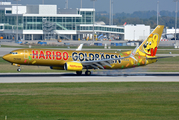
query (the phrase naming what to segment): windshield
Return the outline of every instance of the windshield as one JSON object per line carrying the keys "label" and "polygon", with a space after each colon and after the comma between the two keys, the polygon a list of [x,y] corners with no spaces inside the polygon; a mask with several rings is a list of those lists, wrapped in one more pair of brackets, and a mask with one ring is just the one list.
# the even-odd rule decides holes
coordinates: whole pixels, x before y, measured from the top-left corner
{"label": "windshield", "polygon": [[19,54],[16,52],[10,52],[10,54]]}

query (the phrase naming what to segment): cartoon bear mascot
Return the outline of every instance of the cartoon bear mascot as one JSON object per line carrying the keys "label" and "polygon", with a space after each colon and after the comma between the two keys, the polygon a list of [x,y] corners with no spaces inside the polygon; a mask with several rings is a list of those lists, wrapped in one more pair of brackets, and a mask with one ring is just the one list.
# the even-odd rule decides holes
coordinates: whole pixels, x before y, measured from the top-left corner
{"label": "cartoon bear mascot", "polygon": [[151,34],[148,38],[146,42],[143,46],[143,51],[149,56],[155,56],[157,51],[158,45],[158,37],[159,39],[158,34]]}

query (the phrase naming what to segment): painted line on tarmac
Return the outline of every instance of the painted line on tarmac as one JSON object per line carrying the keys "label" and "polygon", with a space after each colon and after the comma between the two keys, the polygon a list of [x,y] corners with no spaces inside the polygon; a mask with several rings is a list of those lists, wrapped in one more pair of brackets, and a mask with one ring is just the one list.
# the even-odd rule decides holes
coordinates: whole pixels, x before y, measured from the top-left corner
{"label": "painted line on tarmac", "polygon": [[132,76],[122,77],[124,76],[116,77],[100,77],[96,76],[98,77],[60,77],[62,78],[56,77],[14,77],[3,77],[0,79],[0,83],[69,83],[86,82],[179,82],[179,77],[173,76],[175,77],[169,77],[157,76],[159,77],[153,76]]}
{"label": "painted line on tarmac", "polygon": [[179,76],[179,72],[169,72],[171,73],[165,72],[151,72],[141,73],[135,72],[137,73],[133,72],[129,72],[131,73],[114,74],[116,75],[110,74],[100,74],[94,73],[90,76],[85,76],[84,74],[81,76],[77,76],[76,74],[72,73],[0,73],[0,78],[3,77],[75,77],[73,78],[78,77],[85,77],[83,78],[92,77],[98,77],[96,76],[101,77],[118,77],[122,76],[120,77],[131,76]]}

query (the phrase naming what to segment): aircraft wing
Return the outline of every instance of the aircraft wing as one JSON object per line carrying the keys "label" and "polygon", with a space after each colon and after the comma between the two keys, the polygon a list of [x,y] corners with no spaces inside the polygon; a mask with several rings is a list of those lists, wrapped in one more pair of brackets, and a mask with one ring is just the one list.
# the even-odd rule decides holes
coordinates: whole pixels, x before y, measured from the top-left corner
{"label": "aircraft wing", "polygon": [[84,66],[89,66],[95,69],[100,69],[98,68],[104,69],[103,65],[104,66],[108,66],[112,68],[113,67],[109,64],[112,64],[115,60],[119,60],[127,58],[130,58],[132,56],[128,56],[126,57],[115,58],[107,59],[98,60],[88,61],[83,61],[80,63]]}
{"label": "aircraft wing", "polygon": [[136,46],[136,47],[131,53],[129,56],[117,58],[105,59],[99,60],[87,61],[83,61],[80,63],[84,66],[89,66],[95,69],[100,69],[98,68],[104,69],[103,65],[104,66],[108,66],[112,68],[112,66],[110,64],[114,63],[115,60],[121,60],[127,58],[131,58],[135,60],[136,61],[137,61],[134,57],[135,54],[138,48],[138,46]]}
{"label": "aircraft wing", "polygon": [[87,61],[83,61],[80,63],[84,66],[89,66],[95,69],[100,69],[98,68],[104,69],[103,65],[104,66],[108,66],[112,68],[113,67],[109,64],[111,64],[116,60],[121,60],[127,58],[131,58],[135,60],[136,61],[137,61],[134,57],[136,51],[138,47],[137,45],[136,47],[131,53],[129,56],[117,58],[105,59],[99,60]]}

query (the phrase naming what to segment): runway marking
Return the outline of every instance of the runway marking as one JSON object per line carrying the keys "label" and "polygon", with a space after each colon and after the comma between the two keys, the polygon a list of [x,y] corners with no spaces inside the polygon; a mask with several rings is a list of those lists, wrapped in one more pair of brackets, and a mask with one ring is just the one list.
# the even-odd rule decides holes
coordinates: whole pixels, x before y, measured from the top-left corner
{"label": "runway marking", "polygon": [[0,83],[58,83],[64,83],[71,82],[69,83],[84,82],[179,82],[179,77],[164,77],[146,76],[139,76],[133,77],[135,76],[131,76],[123,77],[125,76],[121,76],[119,77],[17,77],[13,78],[3,77],[1,78]]}
{"label": "runway marking", "polygon": [[176,73],[146,73],[141,74],[137,73],[139,76],[136,75],[136,73],[131,74],[116,75],[112,76],[107,76],[96,74],[95,73],[90,76],[77,76],[76,74],[70,73],[17,73],[19,74],[15,73],[11,74],[12,73],[0,73],[0,83],[45,83],[62,82],[60,83],[70,82],[74,83],[75,82],[179,82],[179,74],[178,72]]}

